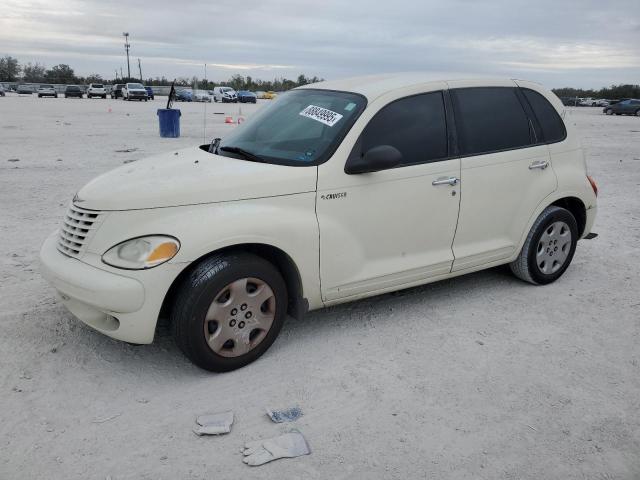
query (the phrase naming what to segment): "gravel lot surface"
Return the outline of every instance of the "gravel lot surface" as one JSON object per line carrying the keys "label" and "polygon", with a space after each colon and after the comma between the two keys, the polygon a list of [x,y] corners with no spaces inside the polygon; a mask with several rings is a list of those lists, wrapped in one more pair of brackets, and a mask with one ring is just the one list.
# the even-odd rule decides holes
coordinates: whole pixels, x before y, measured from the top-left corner
{"label": "gravel lot surface", "polygon": [[[38,249],[47,235],[57,228],[72,196],[87,180],[114,167],[162,151],[203,143],[203,104],[182,104],[182,139],[159,139],[155,110],[165,105],[162,99],[143,103],[96,99],[47,99],[9,94],[0,100],[0,425],[0,478],[5,479],[361,479],[639,479],[640,471],[640,117],[605,117],[599,108],[571,109],[567,118],[579,126],[591,173],[600,185],[599,212],[594,229],[599,238],[580,242],[572,266],[556,284],[540,287],[524,284],[501,268],[312,313],[301,320],[290,320],[269,352],[253,365],[228,374],[209,374],[191,365],[175,346],[167,329],[161,329],[153,345],[136,347],[107,338],[78,322],[62,307],[38,272]],[[240,450],[245,441],[276,436],[294,426],[306,434],[312,455],[253,468],[243,465]],[[234,409],[237,418],[230,435],[216,438],[196,437],[192,432],[196,415]],[[238,105],[207,104],[207,140],[231,130],[215,112],[237,115]],[[305,414],[293,424],[273,424],[264,413],[264,406],[277,409],[299,405]],[[247,116],[261,106],[242,105]]]}

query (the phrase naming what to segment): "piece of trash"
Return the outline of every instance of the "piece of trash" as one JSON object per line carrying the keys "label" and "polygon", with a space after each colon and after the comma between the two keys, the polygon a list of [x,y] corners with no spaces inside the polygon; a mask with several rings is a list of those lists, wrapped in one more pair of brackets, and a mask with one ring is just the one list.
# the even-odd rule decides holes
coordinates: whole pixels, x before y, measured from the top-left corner
{"label": "piece of trash", "polygon": [[295,406],[288,409],[280,410],[272,410],[265,408],[267,414],[273,422],[278,423],[291,422],[296,420],[303,416],[303,413],[300,407]]}
{"label": "piece of trash", "polygon": [[192,430],[199,436],[206,435],[217,435],[229,433],[234,420],[234,415],[232,410],[219,413],[198,416],[196,419],[197,427]]}
{"label": "piece of trash", "polygon": [[301,432],[293,431],[283,435],[269,439],[247,442],[242,450],[244,456],[243,462],[250,466],[259,466],[278,459],[285,458],[292,458],[310,454],[311,452],[308,444]]}
{"label": "piece of trash", "polygon": [[131,163],[137,160],[134,159],[127,159],[123,161],[123,164],[126,164]]}
{"label": "piece of trash", "polygon": [[21,379],[31,380],[29,379],[33,378],[28,374],[24,372],[18,377]]}
{"label": "piece of trash", "polygon": [[118,413],[108,417],[100,419],[95,419],[97,420],[92,421],[92,423],[101,424],[117,418],[122,415],[122,413]]}
{"label": "piece of trash", "polygon": [[7,160],[10,162],[17,162],[21,160],[18,158],[11,158]]}
{"label": "piece of trash", "polygon": [[138,148],[125,148],[127,149],[123,149],[115,150],[115,152],[120,153],[129,153],[134,152],[138,150]]}

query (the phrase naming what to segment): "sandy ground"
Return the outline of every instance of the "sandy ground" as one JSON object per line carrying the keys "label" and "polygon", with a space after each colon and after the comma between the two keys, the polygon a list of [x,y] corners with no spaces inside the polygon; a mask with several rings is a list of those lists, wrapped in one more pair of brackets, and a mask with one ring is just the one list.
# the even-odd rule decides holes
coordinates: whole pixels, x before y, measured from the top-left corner
{"label": "sandy ground", "polygon": [[[73,194],[89,179],[122,163],[181,146],[203,143],[203,104],[182,104],[182,139],[159,139],[155,111],[164,102],[132,103],[108,100],[41,99],[9,95],[0,101],[0,479],[212,479],[263,478],[304,479],[640,479],[640,194],[640,117],[604,117],[598,109],[574,109],[568,117],[580,127],[590,167],[601,188],[595,240],[580,242],[572,267],[555,285],[535,288],[517,280],[502,268],[309,314],[304,320],[291,320],[269,352],[249,367],[227,374],[209,374],[191,365],[174,345],[168,331],[162,329],[153,345],[135,347],[104,337],[74,319],[55,299],[54,293],[37,272],[40,242],[58,225]],[[245,441],[277,435],[287,427],[269,422],[262,407],[302,406],[305,415],[293,425],[307,435],[313,454],[252,469],[241,462],[240,448]],[[198,438],[191,432],[196,414],[233,409],[237,417],[231,434],[218,438]],[[237,115],[237,106],[209,104],[206,138],[231,129],[215,111]],[[244,115],[250,115],[255,106],[242,106]]]}

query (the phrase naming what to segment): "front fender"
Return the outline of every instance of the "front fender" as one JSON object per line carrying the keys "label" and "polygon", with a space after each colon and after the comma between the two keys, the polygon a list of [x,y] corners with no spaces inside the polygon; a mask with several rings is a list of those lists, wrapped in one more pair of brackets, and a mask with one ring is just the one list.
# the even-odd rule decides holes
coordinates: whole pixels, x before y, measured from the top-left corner
{"label": "front fender", "polygon": [[309,301],[310,308],[322,307],[320,292],[319,265],[319,233],[315,210],[315,192],[256,199],[187,206],[125,211],[108,212],[88,247],[88,251],[100,256],[113,246],[127,239],[145,235],[158,234],[172,235],[180,241],[181,246],[179,252],[169,263],[186,265],[208,254],[227,247],[242,244],[264,244],[278,248],[290,256],[300,273],[304,295]]}

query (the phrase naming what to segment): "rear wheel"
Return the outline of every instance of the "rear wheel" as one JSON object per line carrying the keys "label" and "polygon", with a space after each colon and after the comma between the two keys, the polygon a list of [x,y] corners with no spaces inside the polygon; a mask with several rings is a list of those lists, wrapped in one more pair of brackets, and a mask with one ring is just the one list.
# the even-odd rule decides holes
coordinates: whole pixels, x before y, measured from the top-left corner
{"label": "rear wheel", "polygon": [[640,109],[638,109],[635,113],[636,116],[640,116]]}
{"label": "rear wheel", "polygon": [[612,115],[613,113],[612,109],[608,108],[608,110],[607,108],[605,112],[606,114],[607,115]]}
{"label": "rear wheel", "polygon": [[231,371],[251,363],[263,354],[273,343],[283,324],[286,313],[287,297],[286,285],[279,271],[270,262],[251,254],[239,253],[214,256],[201,262],[184,280],[178,291],[171,315],[176,342],[185,355],[195,364],[204,369],[217,372]]}
{"label": "rear wheel", "polygon": [[547,284],[556,280],[566,271],[574,255],[579,234],[575,218],[568,210],[555,206],[550,206],[543,211],[532,227],[517,259],[510,264],[512,272],[519,278],[533,284]]}

